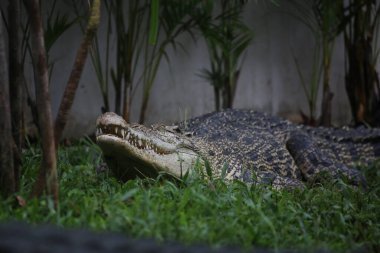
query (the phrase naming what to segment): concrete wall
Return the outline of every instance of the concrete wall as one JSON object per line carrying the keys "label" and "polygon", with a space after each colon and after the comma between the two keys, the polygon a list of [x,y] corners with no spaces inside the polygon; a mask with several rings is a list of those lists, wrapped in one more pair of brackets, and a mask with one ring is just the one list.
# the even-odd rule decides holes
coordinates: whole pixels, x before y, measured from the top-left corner
{"label": "concrete wall", "polygon": [[[288,8],[286,1],[280,1],[281,8],[276,8],[267,1],[250,1],[244,14],[245,19],[255,34],[253,42],[246,54],[237,90],[234,107],[239,108],[250,108],[275,114],[297,113],[301,110],[307,114],[308,110],[306,97],[303,91],[294,61],[295,56],[298,60],[306,77],[310,76],[314,46],[313,34],[301,23],[286,12]],[[169,50],[171,64],[162,61],[152,92],[147,111],[146,118],[147,123],[168,123],[173,122],[212,111],[214,106],[213,93],[212,87],[201,78],[197,74],[201,68],[208,67],[208,53],[204,43],[200,38],[196,44],[186,35],[179,38],[187,49],[187,53],[179,50],[175,53]],[[90,133],[94,131],[96,117],[101,113],[102,100],[96,77],[90,60],[88,60],[85,68],[70,116],[70,121],[66,130],[66,136],[77,136]],[[78,27],[72,27],[54,46],[50,55],[55,62],[51,83],[51,89],[53,111],[56,115],[63,91],[67,81],[82,34]],[[350,119],[350,110],[344,87],[344,52],[342,39],[338,38],[335,48],[331,76],[331,86],[335,95],[333,101],[333,114],[334,122],[338,124],[348,123]],[[136,121],[138,117],[141,98],[141,89],[135,93],[131,120]],[[104,21],[99,30],[99,37],[106,36]],[[29,72],[26,79],[32,81],[34,76]],[[106,47],[102,41],[101,47]]]}

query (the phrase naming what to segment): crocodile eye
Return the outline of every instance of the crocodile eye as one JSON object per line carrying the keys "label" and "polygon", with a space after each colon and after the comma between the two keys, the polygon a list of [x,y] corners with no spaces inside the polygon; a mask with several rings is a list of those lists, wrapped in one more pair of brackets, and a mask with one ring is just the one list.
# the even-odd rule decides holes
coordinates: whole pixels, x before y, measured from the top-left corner
{"label": "crocodile eye", "polygon": [[185,131],[184,136],[191,137],[194,135],[194,132],[186,132]]}

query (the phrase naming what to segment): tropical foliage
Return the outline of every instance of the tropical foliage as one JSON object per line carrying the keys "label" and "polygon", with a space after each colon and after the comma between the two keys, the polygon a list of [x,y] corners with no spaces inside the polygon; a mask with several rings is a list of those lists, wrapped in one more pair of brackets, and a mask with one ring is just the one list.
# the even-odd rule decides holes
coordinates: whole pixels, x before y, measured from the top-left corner
{"label": "tropical foliage", "polygon": [[[311,77],[309,83],[304,77],[296,59],[296,64],[309,105],[309,123],[325,125],[331,125],[331,104],[333,96],[330,86],[330,72],[334,43],[337,36],[343,34],[346,53],[345,78],[346,90],[351,106],[352,115],[353,119],[356,124],[368,124],[374,126],[380,126],[380,85],[377,72],[375,67],[377,62],[378,49],[376,48],[380,9],[380,5],[375,1],[367,1],[359,0],[343,1],[312,0],[308,1],[290,1],[294,7],[293,15],[307,25],[313,33],[315,38],[314,57]],[[321,82],[323,84],[321,110],[321,116],[319,120],[316,119],[316,111],[317,97]]]}
{"label": "tropical foliage", "polygon": [[206,1],[207,3],[203,5],[202,12],[202,18],[198,18],[199,21],[198,26],[203,38],[206,42],[209,54],[210,68],[203,69],[200,75],[208,81],[214,88],[215,110],[219,111],[221,109],[232,108],[237,85],[240,73],[242,61],[242,57],[247,48],[250,44],[253,36],[252,32],[243,21],[242,14],[247,1],[238,1],[220,0],[221,10],[215,16],[215,6],[217,2],[213,1]]}

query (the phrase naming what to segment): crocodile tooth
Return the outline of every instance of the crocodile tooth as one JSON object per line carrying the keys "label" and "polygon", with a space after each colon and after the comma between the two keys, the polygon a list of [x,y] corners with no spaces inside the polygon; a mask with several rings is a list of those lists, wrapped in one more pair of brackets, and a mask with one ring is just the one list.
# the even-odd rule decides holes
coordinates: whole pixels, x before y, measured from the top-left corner
{"label": "crocodile tooth", "polygon": [[138,146],[141,147],[142,146],[142,142],[141,139],[138,139]]}
{"label": "crocodile tooth", "polygon": [[123,129],[121,129],[121,133],[123,140],[125,137],[125,130]]}
{"label": "crocodile tooth", "polygon": [[99,134],[102,134],[103,133],[101,128],[99,128]]}
{"label": "crocodile tooth", "polygon": [[129,141],[130,135],[130,133],[128,132],[126,137]]}

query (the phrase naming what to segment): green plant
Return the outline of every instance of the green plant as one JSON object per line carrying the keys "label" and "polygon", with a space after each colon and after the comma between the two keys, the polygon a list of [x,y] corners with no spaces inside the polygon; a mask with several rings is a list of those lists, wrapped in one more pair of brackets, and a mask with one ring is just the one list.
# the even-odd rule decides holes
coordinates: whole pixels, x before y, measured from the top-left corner
{"label": "green plant", "polygon": [[[90,53],[92,62],[99,84],[103,100],[102,112],[114,110],[117,113],[122,115],[128,122],[130,111],[130,106],[132,102],[132,94],[135,87],[133,82],[137,66],[137,62],[140,57],[141,50],[139,44],[143,34],[139,32],[139,28],[143,25],[144,19],[149,5],[142,1],[128,1],[127,6],[124,1],[115,0],[104,2],[107,20],[105,33],[106,37],[102,34],[98,34],[93,41]],[[109,84],[110,80],[115,90],[115,100],[112,110],[109,100]],[[110,62],[113,37],[115,35],[116,48],[114,65]],[[81,16],[81,5],[76,1],[72,1],[72,5],[77,16]],[[99,36],[106,43],[105,50],[99,49]],[[128,15],[124,15],[126,11]]]}
{"label": "green plant", "polygon": [[[333,96],[330,86],[330,72],[333,49],[335,40],[339,33],[339,28],[342,19],[341,6],[339,1],[318,0],[310,0],[308,1],[291,1],[293,9],[292,15],[308,27],[313,33],[315,42],[313,56],[312,68],[310,81],[305,80],[296,57],[294,56],[295,63],[306,96],[308,101],[309,111],[309,118],[307,123],[312,124],[318,124],[328,126],[331,124],[331,103]],[[318,121],[316,117],[316,107],[321,81],[322,83],[322,92],[321,115]],[[310,85],[306,85],[309,81]]]}
{"label": "green plant", "polygon": [[147,33],[140,30],[144,23],[149,9],[149,3],[145,1],[129,1],[128,6],[128,10],[127,23],[124,19],[124,12],[123,1],[118,0],[110,2],[109,8],[113,16],[116,33],[117,49],[116,66],[110,70],[111,78],[116,92],[115,111],[118,112],[122,112],[123,117],[128,121],[129,121],[131,103],[132,103],[133,93],[137,85],[135,82],[135,76],[137,69],[139,59],[142,57],[142,46],[140,45]]}
{"label": "green plant", "polygon": [[170,45],[176,51],[178,46],[184,49],[182,44],[177,39],[182,33],[189,33],[193,36],[193,31],[200,17],[193,14],[198,12],[198,6],[202,4],[202,1],[198,0],[188,0],[179,2],[175,0],[164,0],[160,2],[159,8],[158,31],[160,36],[155,44],[153,45],[149,43],[149,39],[144,39],[144,58],[143,62],[144,68],[141,78],[142,78],[143,87],[142,102],[140,108],[139,122],[142,123],[145,121],[145,115],[150,95],[158,69],[161,63],[162,57],[166,59],[169,64],[170,59],[167,53],[167,49]]}
{"label": "green plant", "polygon": [[316,106],[318,98],[318,92],[320,88],[320,83],[322,71],[320,56],[320,48],[317,46],[314,47],[312,60],[313,59],[311,68],[310,81],[305,78],[299,63],[293,52],[293,57],[303,90],[308,102],[309,114],[305,123],[311,125],[316,125],[317,123],[316,110]]}
{"label": "green plant", "polygon": [[251,42],[253,35],[249,28],[243,23],[241,15],[244,7],[247,1],[236,1],[220,0],[221,10],[219,14],[215,16],[213,14],[215,11],[214,1],[207,1],[202,6],[202,18],[198,18],[198,26],[206,42],[209,54],[210,64],[210,68],[201,70],[200,76],[207,80],[214,87],[215,109],[218,110],[232,107],[241,67],[241,57]]}
{"label": "green plant", "polygon": [[[44,23],[44,42],[46,49],[46,55],[48,67],[49,75],[49,80],[53,73],[56,60],[50,57],[50,52],[54,45],[58,42],[62,35],[79,22],[79,18],[69,18],[69,13],[64,13],[60,10],[57,10],[57,0],[52,1],[44,1],[40,2],[40,9],[42,13],[46,13]],[[21,37],[21,62],[24,64],[28,62],[27,57],[32,55],[32,49],[29,41],[30,37],[30,19],[21,19],[21,29],[22,33]],[[39,127],[38,125],[36,103],[35,99],[32,92],[30,90],[31,85],[26,85],[25,79],[23,76],[24,66],[21,66],[22,78],[21,76],[22,81],[23,89],[25,89],[27,100],[32,112],[33,121],[37,128]]]}
{"label": "green plant", "polygon": [[44,29],[44,39],[48,62],[49,72],[49,79],[51,77],[54,67],[56,61],[51,59],[50,54],[51,48],[56,44],[59,39],[65,32],[78,23],[78,18],[69,18],[68,13],[62,13],[59,9],[58,11],[56,7],[57,3],[57,0],[55,0],[50,3],[45,2],[46,6],[42,6],[47,10],[46,18],[45,22],[46,26]]}
{"label": "green plant", "polygon": [[[106,38],[105,62],[103,67],[101,51],[99,49],[99,42],[98,37],[93,43],[91,58],[100,86],[104,103],[103,111],[107,111],[111,110],[109,102],[109,79],[111,80],[115,91],[115,101],[114,112],[121,114],[129,122],[132,101],[137,87],[142,84],[142,99],[139,120],[142,123],[145,119],[145,115],[150,95],[158,69],[163,57],[169,62],[169,58],[165,51],[170,44],[175,50],[178,45],[176,38],[181,34],[191,30],[194,25],[194,21],[190,19],[189,14],[200,1],[199,0],[177,1],[128,1],[127,8],[124,1],[116,0],[106,2],[107,18],[107,23],[106,36],[101,36]],[[116,38],[116,42],[115,65],[110,65],[111,39],[113,34]]]}
{"label": "green plant", "polygon": [[380,126],[380,84],[376,68],[376,64],[378,59],[378,33],[380,13],[380,5],[378,1],[351,0],[346,2],[342,1],[341,4],[342,11],[344,14],[341,24],[341,28],[344,33],[344,38],[346,53],[346,66],[345,73],[346,89],[351,107],[352,116],[355,124],[368,124],[374,126]]}

